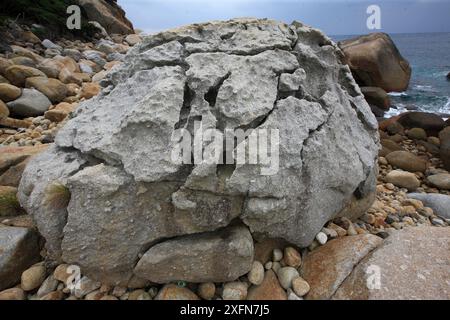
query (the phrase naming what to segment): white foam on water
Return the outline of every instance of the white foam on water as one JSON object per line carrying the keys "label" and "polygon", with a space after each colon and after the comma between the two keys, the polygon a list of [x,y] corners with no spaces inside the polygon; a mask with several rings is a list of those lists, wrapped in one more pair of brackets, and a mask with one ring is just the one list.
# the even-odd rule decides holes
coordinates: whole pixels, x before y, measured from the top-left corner
{"label": "white foam on water", "polygon": [[387,94],[394,97],[401,97],[403,96],[404,97],[409,95],[405,92],[391,92]]}
{"label": "white foam on water", "polygon": [[442,113],[450,113],[450,97],[447,97],[447,101],[445,105],[439,109],[439,112]]}

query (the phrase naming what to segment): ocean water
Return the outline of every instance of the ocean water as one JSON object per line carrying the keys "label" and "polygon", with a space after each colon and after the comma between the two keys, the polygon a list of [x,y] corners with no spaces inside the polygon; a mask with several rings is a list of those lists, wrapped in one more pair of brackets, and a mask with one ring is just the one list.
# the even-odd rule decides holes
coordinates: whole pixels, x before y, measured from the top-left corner
{"label": "ocean water", "polygon": [[[405,92],[397,93],[390,93],[392,104],[390,111],[386,113],[386,117],[398,114],[412,108],[417,108],[418,110],[444,114],[450,114],[450,81],[447,80],[446,76],[450,71],[450,33],[424,33],[420,34],[392,34],[390,35],[404,58],[408,60],[412,68],[412,74],[409,87]],[[332,36],[333,40],[338,41],[350,38],[353,36]]]}

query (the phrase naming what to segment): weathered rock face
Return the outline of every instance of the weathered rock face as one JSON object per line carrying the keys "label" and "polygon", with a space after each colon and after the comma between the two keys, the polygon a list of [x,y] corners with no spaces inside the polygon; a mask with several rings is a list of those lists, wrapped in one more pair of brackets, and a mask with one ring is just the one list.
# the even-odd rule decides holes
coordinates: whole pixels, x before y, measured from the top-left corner
{"label": "weathered rock face", "polygon": [[358,37],[340,42],[339,45],[342,49],[346,57],[346,61],[350,67],[358,83],[365,86],[379,87],[383,89],[387,92],[396,91],[404,91],[407,89],[411,75],[411,69],[408,61],[403,58],[389,35],[382,33],[375,33]]}
{"label": "weathered rock face", "polygon": [[[378,146],[377,123],[347,67],[340,63],[342,54],[338,47],[319,31],[297,23],[287,25],[273,21],[246,19],[187,26],[147,37],[129,53],[124,63],[116,67],[102,83],[105,87],[100,95],[81,105],[56,138],[56,145],[31,163],[25,171],[19,189],[20,202],[34,218],[53,258],[80,265],[88,276],[109,283],[125,284],[134,275],[146,275],[144,260],[154,263],[158,257],[151,255],[164,247],[166,262],[175,248],[184,246],[183,237],[204,232],[215,233],[239,218],[255,235],[282,238],[301,247],[308,246],[326,222],[337,215],[358,216],[372,203],[374,195]],[[203,128],[213,128],[220,133],[239,128],[279,130],[279,170],[262,176],[263,164],[211,164],[208,160],[192,165],[172,161],[171,154],[178,141],[171,140],[179,127],[193,136],[194,122],[201,119]],[[51,201],[44,201],[55,184],[66,189],[71,195],[67,206],[53,206]],[[249,271],[245,258],[238,272],[232,272],[227,280]],[[178,274],[171,269],[159,279],[182,277],[184,269]],[[200,247],[204,237],[188,237],[194,247]],[[221,252],[222,261],[234,254],[236,248]],[[203,151],[211,145],[208,140],[199,145]],[[227,266],[223,265],[216,273],[225,274]]]}
{"label": "weathered rock face", "polygon": [[[450,299],[450,271],[449,267],[450,263],[450,228],[422,227],[415,227],[393,232],[383,243],[380,247],[362,261],[345,280],[334,295],[332,299],[371,300],[426,300],[430,299],[445,300]],[[376,271],[380,272],[378,277]]]}
{"label": "weathered rock face", "polygon": [[121,7],[115,1],[95,0],[76,0],[75,2],[82,7],[85,11],[87,15],[90,20],[96,21],[102,25],[106,30],[109,33],[128,34],[133,33],[133,27],[131,22],[125,17],[125,13]]}

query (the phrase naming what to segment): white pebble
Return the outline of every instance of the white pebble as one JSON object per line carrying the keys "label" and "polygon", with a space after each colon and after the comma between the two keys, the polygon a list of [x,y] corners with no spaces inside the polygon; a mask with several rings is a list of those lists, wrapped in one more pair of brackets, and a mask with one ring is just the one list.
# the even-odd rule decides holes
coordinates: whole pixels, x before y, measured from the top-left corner
{"label": "white pebble", "polygon": [[322,232],[319,232],[316,236],[316,240],[322,245],[323,245],[327,242],[328,238],[326,234]]}

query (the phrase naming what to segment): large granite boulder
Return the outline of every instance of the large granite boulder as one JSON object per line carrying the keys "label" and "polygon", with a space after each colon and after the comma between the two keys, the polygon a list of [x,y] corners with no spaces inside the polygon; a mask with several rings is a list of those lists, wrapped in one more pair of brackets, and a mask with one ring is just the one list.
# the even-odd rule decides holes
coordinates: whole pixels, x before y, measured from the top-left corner
{"label": "large granite boulder", "polygon": [[[191,264],[189,256],[182,256],[183,247],[215,263],[220,278],[208,277],[208,281],[231,281],[249,271],[253,248],[252,239],[246,235],[248,228],[254,236],[281,238],[302,247],[308,246],[327,221],[339,215],[353,217],[361,215],[374,201],[379,143],[376,120],[346,65],[341,64],[342,52],[334,43],[319,31],[296,22],[290,25],[269,20],[239,19],[186,26],[147,37],[130,51],[122,64],[116,67],[102,83],[104,88],[99,95],[81,104],[66,125],[58,132],[55,145],[32,161],[25,170],[19,189],[20,202],[34,218],[41,233],[46,239],[47,250],[53,259],[78,264],[89,277],[108,283],[125,285],[134,276],[154,281],[181,278],[195,280],[191,265],[180,265],[178,270],[160,270],[158,275],[149,272],[156,266],[165,264],[178,256]],[[270,138],[270,162],[231,161],[228,165],[210,161],[226,158],[236,150],[248,150],[249,141],[259,132],[266,132],[272,137],[278,133],[279,142]],[[248,130],[246,138],[223,148],[222,140],[214,144],[216,153],[211,151],[214,140],[197,140],[202,131],[198,124],[200,120],[202,126],[220,138],[231,135],[237,129]],[[191,136],[195,133],[194,151],[187,153],[184,163],[173,157],[182,137]],[[225,236],[230,225],[239,222],[244,224],[233,237]],[[189,164],[199,151],[205,155],[204,160]],[[203,247],[222,248],[220,253],[204,252]],[[230,269],[227,260],[241,264]],[[233,242],[249,251],[233,247]],[[258,140],[264,148],[264,136]]]}
{"label": "large granite boulder", "polygon": [[413,227],[393,232],[383,243],[380,247],[364,258],[352,272],[343,282],[333,296],[333,299],[370,300],[450,300],[450,227],[441,228],[433,227]]}
{"label": "large granite boulder", "polygon": [[360,85],[365,86],[379,87],[388,92],[396,91],[400,92],[405,91],[408,87],[411,75],[411,69],[408,61],[403,58],[392,40],[386,33],[374,33],[365,36],[361,36],[340,42],[339,44],[345,55],[345,60],[350,67],[356,80]]}

